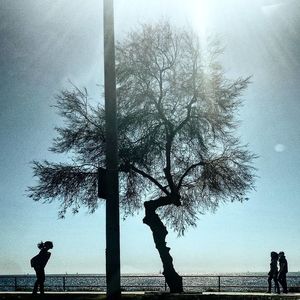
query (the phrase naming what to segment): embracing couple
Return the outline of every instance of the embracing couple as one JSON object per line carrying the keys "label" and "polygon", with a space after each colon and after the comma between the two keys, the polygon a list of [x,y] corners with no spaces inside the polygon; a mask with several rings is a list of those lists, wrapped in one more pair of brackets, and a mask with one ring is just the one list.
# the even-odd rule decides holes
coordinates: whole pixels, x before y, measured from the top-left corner
{"label": "embracing couple", "polygon": [[[271,252],[271,257],[270,270],[268,274],[268,288],[267,293],[271,293],[272,279],[274,282],[275,288],[275,292],[279,294],[280,294],[280,291],[279,282],[282,287],[283,291],[283,293],[287,293],[287,286],[286,275],[288,271],[288,265],[284,252]],[[278,269],[278,261],[279,263],[279,272]]]}

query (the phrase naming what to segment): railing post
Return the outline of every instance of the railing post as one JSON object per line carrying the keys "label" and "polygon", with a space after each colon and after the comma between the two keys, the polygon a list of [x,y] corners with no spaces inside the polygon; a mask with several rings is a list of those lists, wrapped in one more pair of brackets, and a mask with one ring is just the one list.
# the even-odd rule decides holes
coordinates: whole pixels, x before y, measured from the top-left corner
{"label": "railing post", "polygon": [[66,278],[67,277],[63,276],[63,289],[64,293],[66,289]]}
{"label": "railing post", "polygon": [[16,292],[17,290],[17,277],[15,276],[14,278],[15,290]]}
{"label": "railing post", "polygon": [[166,278],[164,276],[164,280],[165,292],[167,291],[167,287]]}
{"label": "railing post", "polygon": [[221,290],[221,276],[218,276],[218,292],[222,291]]}

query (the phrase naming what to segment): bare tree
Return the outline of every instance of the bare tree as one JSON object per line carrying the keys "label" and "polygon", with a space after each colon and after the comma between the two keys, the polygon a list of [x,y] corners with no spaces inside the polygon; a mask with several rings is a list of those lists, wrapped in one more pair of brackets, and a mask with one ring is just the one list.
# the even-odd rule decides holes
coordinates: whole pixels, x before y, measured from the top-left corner
{"label": "bare tree", "polygon": [[[223,52],[218,42],[214,39],[208,40],[203,46],[196,34],[189,30],[172,27],[169,22],[160,22],[153,25],[143,25],[138,29],[129,33],[124,39],[117,44],[116,59],[119,142],[119,164],[121,193],[120,197],[121,207],[125,215],[133,214],[144,206],[145,214],[143,222],[149,226],[153,234],[154,242],[163,263],[163,273],[171,292],[183,292],[182,277],[175,271],[170,253],[170,248],[166,246],[166,236],[168,232],[162,221],[183,236],[188,226],[196,226],[197,216],[209,210],[215,210],[221,202],[245,200],[247,192],[254,188],[254,169],[251,163],[256,156],[249,152],[236,136],[236,131],[238,124],[236,117],[241,101],[240,96],[247,87],[250,78],[226,79],[217,57]],[[35,200],[44,199],[47,203],[59,198],[61,202],[61,217],[70,207],[76,213],[81,205],[87,206],[92,213],[101,200],[97,199],[97,168],[105,165],[104,109],[100,104],[95,108],[88,104],[88,92],[74,87],[72,91],[64,90],[57,97],[57,107],[65,122],[63,127],[56,128],[58,135],[50,150],[57,153],[71,153],[73,163],[59,164],[47,162],[33,162],[34,175],[39,179],[37,185],[29,188],[29,195]]]}

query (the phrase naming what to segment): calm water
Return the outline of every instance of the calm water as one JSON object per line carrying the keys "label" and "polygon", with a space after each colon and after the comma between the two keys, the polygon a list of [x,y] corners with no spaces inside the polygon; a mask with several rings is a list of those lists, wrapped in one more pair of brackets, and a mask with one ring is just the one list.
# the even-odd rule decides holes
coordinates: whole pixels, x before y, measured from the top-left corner
{"label": "calm water", "polygon": [[[221,277],[215,277],[219,274],[191,275],[183,275],[184,291],[218,291],[219,279],[222,291],[265,291],[267,287],[267,277],[266,273],[239,273],[237,274],[220,274]],[[73,291],[77,290],[86,291],[105,291],[105,275],[47,275],[45,285],[47,290],[63,291],[64,290]],[[165,277],[151,274],[137,275],[123,275],[121,281],[121,285],[124,290],[165,290]],[[0,291],[13,291],[17,286],[17,290],[28,290],[32,289],[35,279],[34,275],[19,275],[15,276],[0,276]],[[289,273],[288,282],[288,287],[300,287],[300,272],[295,273]],[[232,276],[240,276],[238,277],[230,277]]]}

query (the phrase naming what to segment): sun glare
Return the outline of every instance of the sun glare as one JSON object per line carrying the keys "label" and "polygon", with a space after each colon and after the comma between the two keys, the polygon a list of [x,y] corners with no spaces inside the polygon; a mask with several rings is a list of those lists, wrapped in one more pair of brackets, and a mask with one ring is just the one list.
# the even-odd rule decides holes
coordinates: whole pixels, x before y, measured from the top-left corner
{"label": "sun glare", "polygon": [[206,0],[194,0],[190,2],[189,2],[191,14],[191,19],[192,25],[199,34],[201,38],[205,38],[206,34],[207,34],[208,20],[208,4]]}

